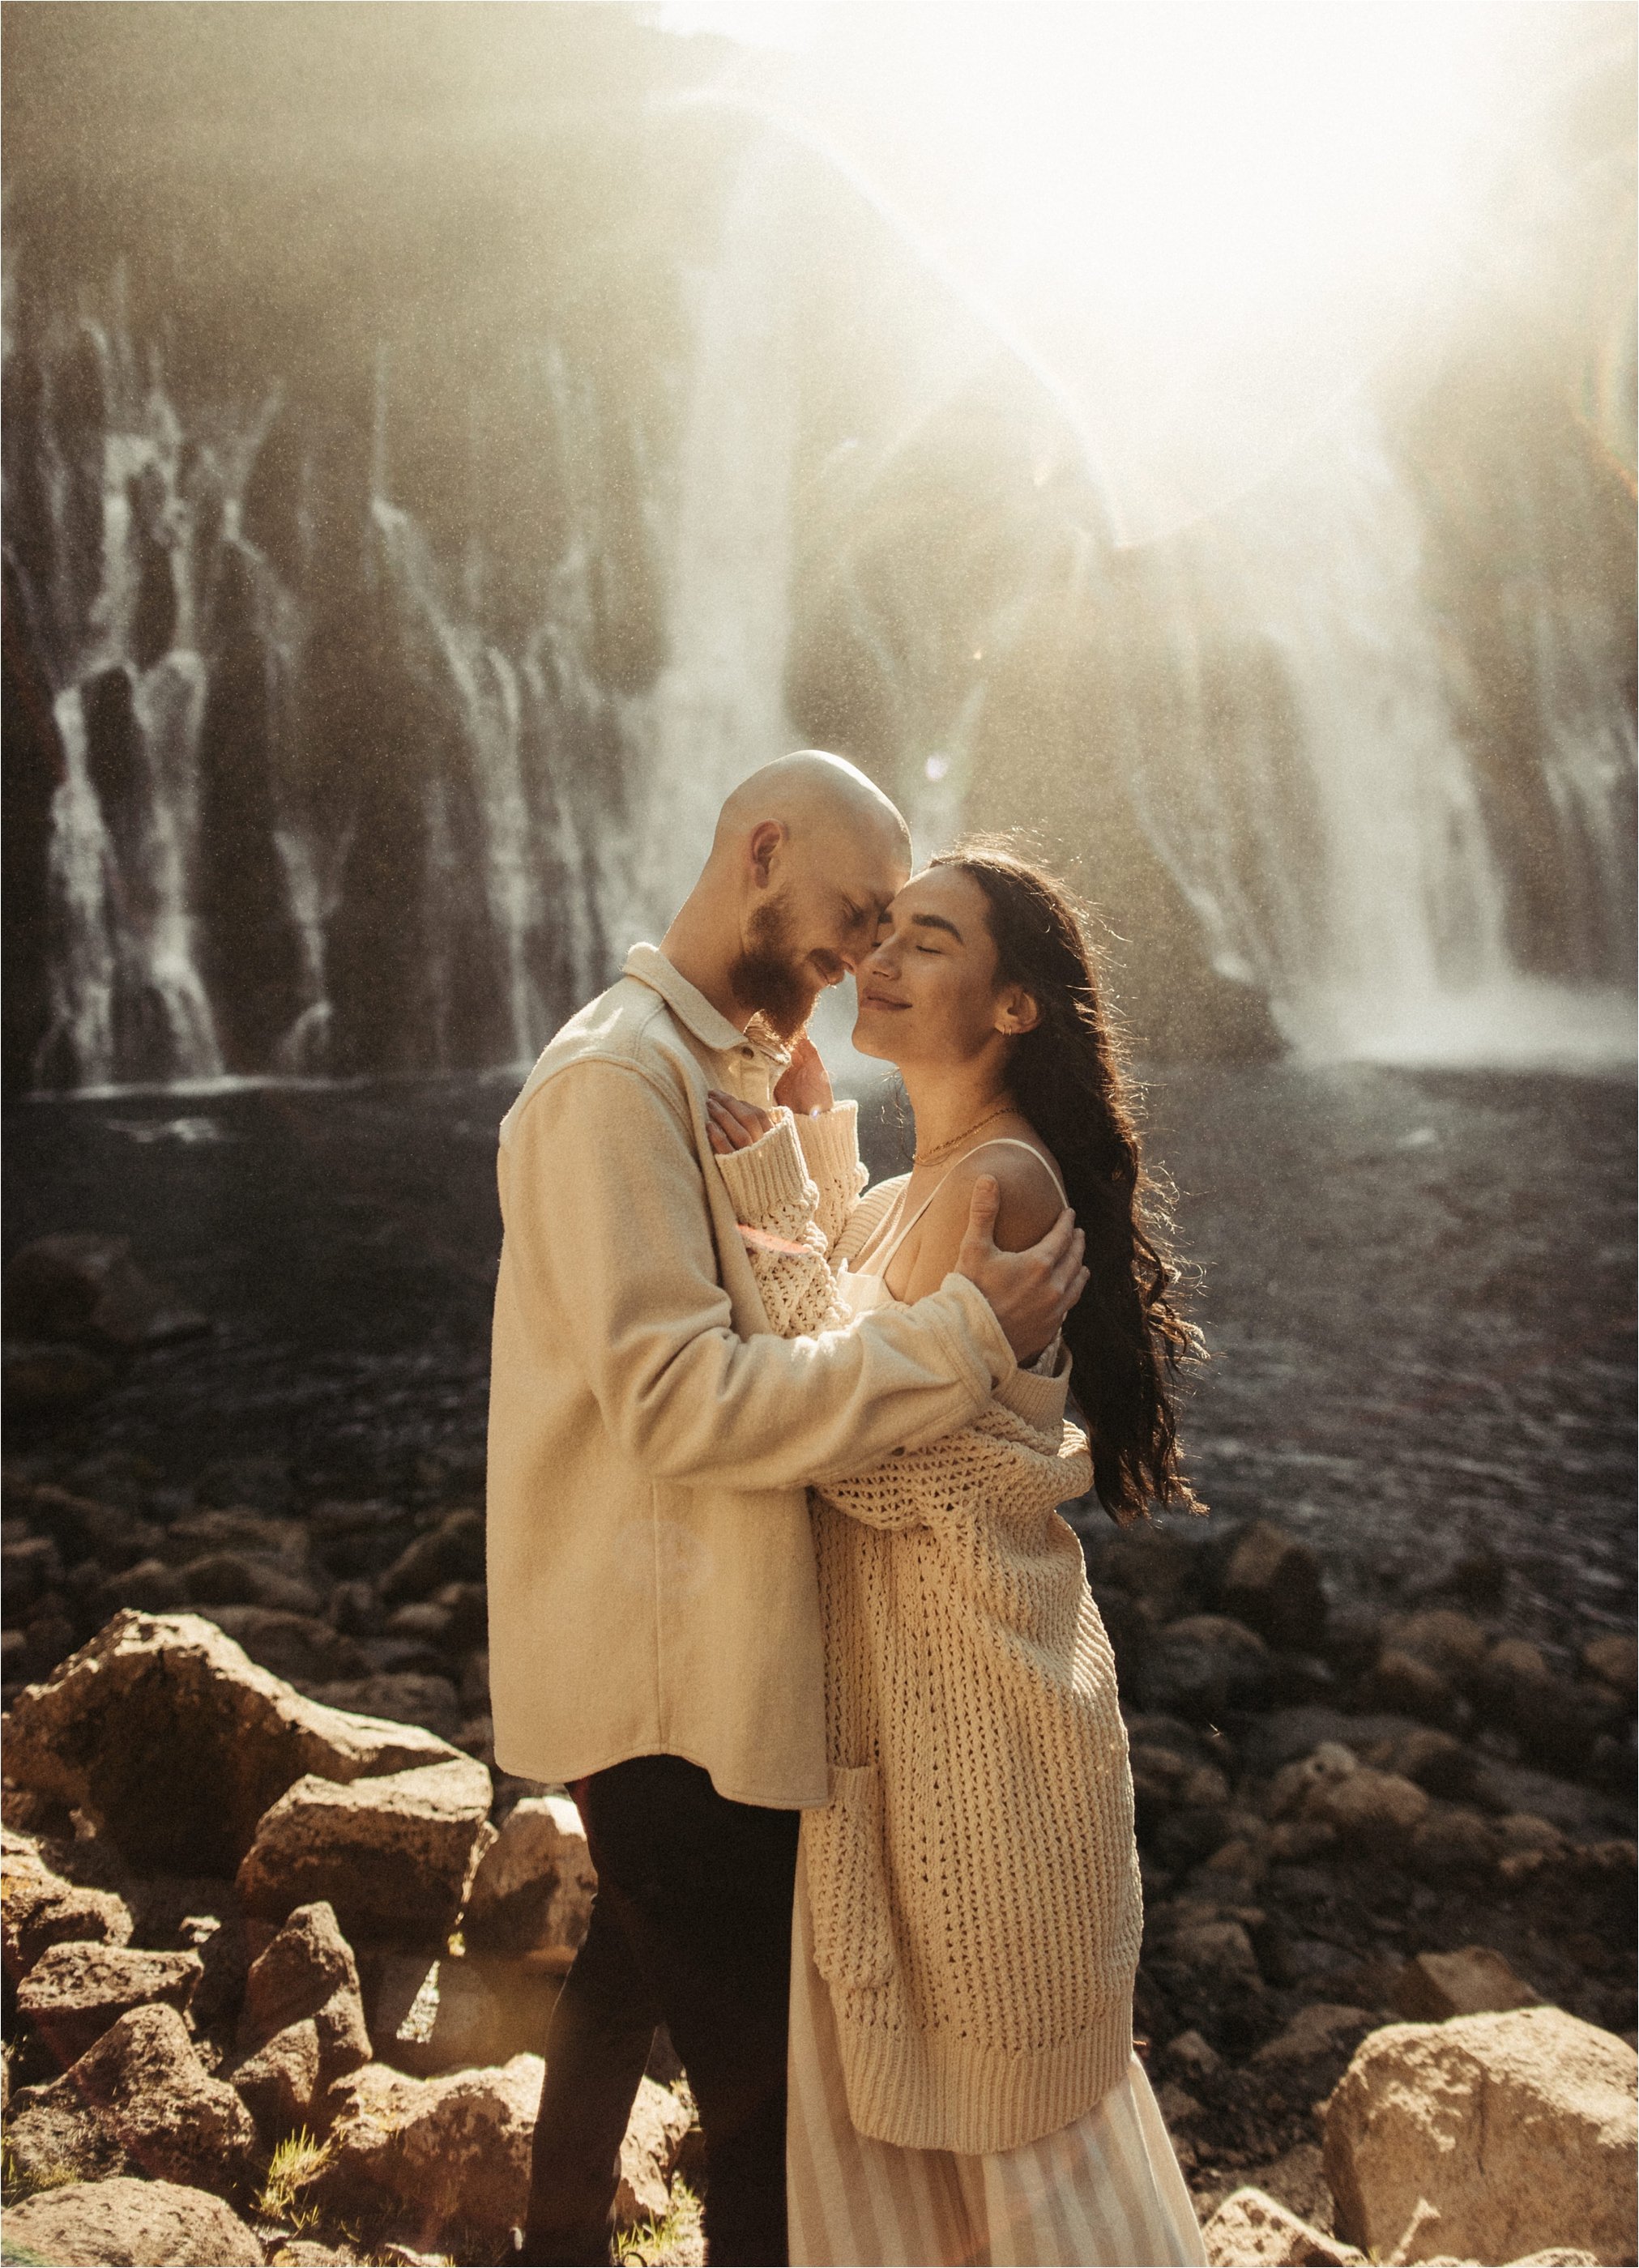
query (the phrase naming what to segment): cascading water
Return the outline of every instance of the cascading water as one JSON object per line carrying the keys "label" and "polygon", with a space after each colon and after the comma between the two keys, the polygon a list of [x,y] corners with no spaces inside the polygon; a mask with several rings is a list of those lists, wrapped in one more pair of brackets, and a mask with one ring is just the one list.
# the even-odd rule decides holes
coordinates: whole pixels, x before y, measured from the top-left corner
{"label": "cascading water", "polygon": [[728,197],[717,261],[692,283],[694,347],[671,526],[665,539],[669,653],[655,688],[631,722],[649,751],[649,784],[633,863],[642,919],[658,934],[689,887],[709,846],[718,810],[728,790],[757,766],[794,743],[783,693],[789,634],[798,377],[794,304],[779,279],[788,257],[784,188],[790,177],[779,146],[757,142],[740,168]]}
{"label": "cascading water", "polygon": [[[1303,1051],[1450,1060],[1592,1059],[1632,1049],[1627,997],[1633,733],[1608,625],[1582,593],[1561,594],[1537,492],[1522,483],[1514,525],[1531,568],[1505,585],[1498,620],[1530,684],[1514,774],[1532,778],[1551,842],[1497,796],[1462,620],[1430,596],[1429,500],[1364,397],[1254,494],[1140,551],[1112,556],[1076,482],[984,470],[961,534],[986,568],[961,635],[923,523],[902,534],[892,488],[906,437],[962,415],[987,364],[968,329],[941,376],[915,361],[837,408],[828,364],[851,349],[815,315],[814,276],[791,250],[811,229],[815,158],[760,133],[735,158],[712,254],[685,278],[686,353],[671,375],[669,423],[624,401],[621,379],[546,333],[519,342],[533,404],[527,447],[557,468],[525,603],[495,599],[505,529],[430,515],[395,454],[405,380],[378,362],[368,440],[351,490],[270,381],[233,401],[184,392],[122,310],[7,339],[37,377],[7,455],[8,544],[55,700],[61,772],[50,808],[50,1015],[33,1077],[63,1086],[527,1062],[567,1010],[606,982],[631,937],[657,933],[698,868],[722,794],[757,763],[803,737],[814,703],[792,694],[795,651],[827,608],[882,697],[847,746],[894,780],[925,854],[958,831],[987,777],[1038,762],[1028,733],[1010,748],[1009,677],[1067,622],[1097,661],[1085,700],[1099,727],[1095,817],[1121,802],[1174,886],[1197,963],[1253,988]],[[656,594],[653,659],[609,662],[609,596],[646,576]],[[1558,939],[1550,966],[1521,955],[1517,902],[1526,868]],[[636,468],[637,514],[616,526],[602,469],[618,446]],[[1052,821],[1073,780],[1037,771],[1030,799]],[[856,585],[854,552],[870,546],[873,581]]]}
{"label": "cascading water", "polygon": [[[1182,730],[1168,747],[1133,734],[1133,775],[1149,835],[1200,917],[1220,967],[1261,986],[1291,1041],[1310,1052],[1347,1055],[1443,1053],[1477,1008],[1517,982],[1504,938],[1502,890],[1479,795],[1451,715],[1444,661],[1420,585],[1421,539],[1415,512],[1367,413],[1357,406],[1257,495],[1158,548],[1153,579],[1179,690]],[[1215,709],[1200,666],[1202,646],[1255,658],[1267,681],[1265,700],[1240,719]]]}

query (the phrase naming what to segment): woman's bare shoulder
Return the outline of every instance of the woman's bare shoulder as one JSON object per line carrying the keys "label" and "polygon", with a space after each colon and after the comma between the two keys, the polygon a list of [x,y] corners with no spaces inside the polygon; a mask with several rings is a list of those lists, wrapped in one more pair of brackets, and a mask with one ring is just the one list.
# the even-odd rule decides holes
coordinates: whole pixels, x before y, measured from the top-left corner
{"label": "woman's bare shoulder", "polygon": [[914,1265],[915,1296],[938,1284],[953,1267],[967,1228],[973,1185],[984,1175],[992,1175],[999,1183],[1000,1204],[994,1236],[999,1248],[1019,1251],[1037,1241],[1052,1226],[1063,1207],[1057,1185],[1042,1156],[1029,1154],[1024,1147],[1009,1143],[986,1145],[966,1155],[950,1170],[923,1216]]}

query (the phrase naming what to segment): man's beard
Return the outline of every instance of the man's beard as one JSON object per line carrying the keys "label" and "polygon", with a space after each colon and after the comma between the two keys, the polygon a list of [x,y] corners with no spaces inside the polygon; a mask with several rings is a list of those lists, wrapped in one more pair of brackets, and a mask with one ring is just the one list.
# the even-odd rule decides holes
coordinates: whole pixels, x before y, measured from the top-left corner
{"label": "man's beard", "polygon": [[736,999],[762,1016],[783,1041],[793,1041],[804,1028],[821,988],[815,983],[809,960],[798,956],[793,946],[783,901],[776,900],[756,909],[748,925],[747,943],[730,968],[730,983]]}

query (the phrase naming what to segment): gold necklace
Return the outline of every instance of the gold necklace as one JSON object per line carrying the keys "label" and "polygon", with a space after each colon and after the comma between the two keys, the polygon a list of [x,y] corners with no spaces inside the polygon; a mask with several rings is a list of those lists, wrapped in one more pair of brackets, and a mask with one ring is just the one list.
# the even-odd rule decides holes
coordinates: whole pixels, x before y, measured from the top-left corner
{"label": "gold necklace", "polygon": [[913,1168],[934,1160],[954,1149],[974,1132],[997,1116],[1010,1114],[1015,1106],[1008,1100],[1003,1101],[957,1134],[942,1143],[925,1151],[919,1146],[913,1154]]}

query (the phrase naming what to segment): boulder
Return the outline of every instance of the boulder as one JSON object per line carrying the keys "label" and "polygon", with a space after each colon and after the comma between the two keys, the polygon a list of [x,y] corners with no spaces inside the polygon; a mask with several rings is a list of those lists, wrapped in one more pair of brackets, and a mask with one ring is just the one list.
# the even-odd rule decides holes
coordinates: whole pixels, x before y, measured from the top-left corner
{"label": "boulder", "polygon": [[1167,2070],[1186,2085],[1209,2080],[1223,2069],[1223,2059],[1198,2030],[1191,2029],[1179,2034],[1168,2043],[1160,2058]]}
{"label": "boulder", "polygon": [[1213,1720],[1229,1708],[1253,1705],[1267,1691],[1272,1674],[1268,1650],[1262,1638],[1241,1623],[1225,1616],[1196,1615],[1169,1624],[1155,1635],[1143,1672],[1143,1689],[1147,1706],[1196,1720]]}
{"label": "boulder", "polygon": [[1364,1706],[1410,1716],[1436,1727],[1446,1723],[1457,1714],[1457,1693],[1451,1683],[1432,1663],[1402,1647],[1386,1646],[1361,1685],[1359,1697]]}
{"label": "boulder", "polygon": [[1567,1838],[1561,1830],[1545,1819],[1530,1813],[1508,1813],[1495,1821],[1493,1829],[1501,1855],[1507,1856],[1527,1852],[1555,1856],[1565,1849]]}
{"label": "boulder", "polygon": [[500,2067],[470,2070],[443,2078],[419,2080],[373,2063],[337,2084],[329,2157],[302,2193],[302,2200],[333,2214],[383,2220],[427,2250],[450,2230],[495,2239],[522,2221],[528,2196],[531,2142],[545,2066],[538,2056],[520,2054]]}
{"label": "boulder", "polygon": [[5,2134],[16,2177],[26,2188],[41,2188],[69,2181],[84,2183],[141,2171],[118,2139],[63,2075],[48,2084],[17,2088],[8,2107]]}
{"label": "boulder", "polygon": [[1352,1749],[1338,1742],[1323,1742],[1307,1755],[1284,1764],[1276,1772],[1266,1792],[1264,1806],[1271,1820],[1281,1821],[1311,1812],[1317,1799],[1332,1785],[1355,1773],[1359,1763]]}
{"label": "boulder", "polygon": [[1390,1618],[1383,1626],[1382,1638],[1384,1648],[1399,1651],[1425,1662],[1457,1690],[1464,1690],[1473,1683],[1491,1643],[1486,1630],[1473,1616],[1451,1609],[1436,1609]]}
{"label": "boulder", "polygon": [[1187,1756],[1154,1742],[1133,1738],[1130,1748],[1129,1763],[1133,1782],[1136,1825],[1141,1837],[1148,1839],[1178,1806],[1180,1793],[1193,1767]]}
{"label": "boulder", "polygon": [[203,1974],[188,2006],[189,2022],[203,2029],[235,2015],[241,2001],[250,1954],[245,1920],[232,1881],[219,1878],[170,1875],[149,1876],[131,1884],[129,1893],[138,1942],[154,1948],[196,1952],[203,1963]]}
{"label": "boulder", "polygon": [[464,1717],[454,1682],[441,1675],[420,1671],[377,1672],[345,1680],[315,1685],[314,1696],[327,1705],[394,1722],[422,1726],[453,1743]]}
{"label": "boulder", "polygon": [[1424,1952],[1414,1956],[1400,1970],[1392,1987],[1392,2004],[1398,2013],[1412,2021],[1439,2022],[1450,2018],[1508,2011],[1541,2004],[1543,1996],[1518,1977],[1501,1954],[1483,1946],[1469,1946],[1454,1952]]}
{"label": "boulder", "polygon": [[74,1883],[55,1872],[35,1839],[6,1830],[0,1849],[0,1937],[8,1977],[24,1977],[47,1949],[62,1943],[80,1942],[118,1948],[129,1944],[134,1920],[125,1900],[114,1891]]}
{"label": "boulder", "polygon": [[1509,2263],[1554,2244],[1582,2247],[1608,2264],[1632,2262],[1635,2217],[1635,2054],[1626,2043],[1554,2008],[1537,2007],[1430,2025],[1392,2025],[1370,2036],[1326,2106],[1325,2157],[1341,2234],[1384,2260],[1426,2263],[1441,2255]]}
{"label": "boulder", "polygon": [[306,1524],[299,1520],[277,1517],[244,1505],[234,1504],[193,1511],[168,1521],[158,1555],[173,1564],[181,1565],[224,1553],[246,1555],[286,1566],[292,1572],[307,1572],[311,1557],[311,1537]]}
{"label": "boulder", "polygon": [[646,2077],[640,2083],[620,2149],[620,2178],[615,2206],[616,2225],[623,2228],[664,2219],[669,2205],[669,2180],[691,2122],[691,2111],[676,2093]]}
{"label": "boulder", "polygon": [[1366,2255],[1316,2228],[1263,2191],[1249,2187],[1235,2191],[1221,2203],[1201,2230],[1208,2268],[1341,2268],[1341,2264],[1364,2263]]}
{"label": "boulder", "polygon": [[587,1933],[597,1879],[578,1808],[566,1797],[522,1798],[507,1815],[476,1873],[463,1925],[463,1937],[469,1948],[542,1955],[558,1971],[565,1970]]}
{"label": "boulder", "polygon": [[87,2106],[122,2147],[149,2173],[233,2195],[250,2186],[259,2162],[258,2139],[251,2115],[233,2088],[210,2075],[201,2064],[181,2014],[168,2005],[148,2005],[122,2014],[50,2089],[65,2102],[74,2098]]}
{"label": "boulder", "polygon": [[1271,1646],[1318,1653],[1324,1641],[1326,1603],[1318,1558],[1309,1548],[1267,1521],[1257,1520],[1236,1538],[1222,1579],[1221,1602],[1224,1613],[1253,1631]]}
{"label": "boulder", "polygon": [[326,2122],[329,2094],[335,2082],[369,2061],[372,2054],[355,1960],[328,1904],[318,1902],[296,1909],[247,1970],[238,2043],[244,2053],[230,2076],[251,2110],[264,2141],[271,2142],[306,2124],[321,2131]]}
{"label": "boulder", "polygon": [[305,1616],[315,1616],[323,1602],[313,1583],[276,1557],[249,1551],[227,1550],[208,1553],[181,1564],[174,1572],[189,1604],[205,1607],[246,1605]]}
{"label": "boulder", "polygon": [[1323,1821],[1303,1818],[1281,1821],[1270,1829],[1266,1844],[1266,1856],[1271,1864],[1306,1865],[1335,1851],[1338,1842],[1336,1830]]}
{"label": "boulder", "polygon": [[159,1616],[185,1609],[190,1602],[189,1588],[181,1569],[152,1555],[108,1574],[98,1587],[97,1599],[101,1610],[111,1613],[122,1609]]}
{"label": "boulder", "polygon": [[1422,1725],[1387,1740],[1371,1743],[1361,1761],[1413,1780],[1432,1796],[1448,1800],[1464,1800],[1473,1794],[1480,1778],[1480,1761],[1474,1752],[1448,1733]]}
{"label": "boulder", "polygon": [[452,1617],[448,1609],[432,1600],[412,1602],[392,1610],[387,1616],[384,1631],[388,1636],[421,1639],[439,1648],[452,1645]]}
{"label": "boulder", "polygon": [[435,1528],[410,1542],[383,1575],[379,1587],[383,1598],[391,1603],[423,1598],[452,1581],[482,1583],[485,1572],[485,1524],[483,1512],[462,1508],[446,1514]]}
{"label": "boulder", "polygon": [[6,1613],[18,1621],[25,1620],[44,1594],[60,1588],[65,1572],[58,1545],[49,1535],[30,1536],[0,1544],[0,1594],[4,1596]]}
{"label": "boulder", "polygon": [[1322,1786],[1309,1799],[1308,1812],[1333,1827],[1345,1848],[1377,1856],[1397,1856],[1406,1849],[1414,1830],[1429,1810],[1430,1798],[1415,1783],[1398,1776],[1362,1767]]}
{"label": "boulder", "polygon": [[311,1774],[295,1782],[265,1813],[237,1874],[237,1886],[247,1913],[281,1922],[299,1904],[328,1900],[346,1938],[439,1945],[457,1922],[492,1832],[487,1822],[491,1782],[484,1765],[457,1752],[450,1761],[343,1783]]}
{"label": "boulder", "polygon": [[[329,2158],[303,2192],[303,2200],[333,2213],[385,2218],[425,2248],[458,2231],[470,2242],[493,2241],[522,2220],[528,2191],[530,2148],[544,2069],[540,2057],[519,2053],[504,2065],[419,2080],[374,2064],[341,2082]],[[616,2213],[623,2228],[664,2216],[669,2204],[667,2184],[690,2126],[690,2110],[677,2095],[646,2078],[641,2082],[622,2148]]]}
{"label": "boulder", "polygon": [[1584,1675],[1604,1685],[1623,1699],[1630,1710],[1634,1705],[1635,1687],[1639,1683],[1639,1643],[1631,1633],[1617,1632],[1602,1634],[1583,1645],[1580,1660]]}
{"label": "boulder", "polygon": [[[485,1646],[488,1627],[487,1585],[482,1581],[460,1581],[446,1584],[434,1593],[430,1603],[444,1610],[447,1617],[448,1642],[458,1653]],[[486,1660],[483,1698],[487,1703],[487,1663]]]}
{"label": "boulder", "polygon": [[[314,1616],[254,1603],[213,1607],[207,1617],[240,1646],[252,1661],[314,1697],[327,1697],[311,1690],[340,1682],[364,1678],[368,1664],[356,1641]],[[358,1705],[364,1713],[389,1718],[394,1712]]]}
{"label": "boulder", "polygon": [[[1246,1904],[1263,1878],[1266,1867],[1262,1822],[1256,1822],[1259,1832],[1254,1837],[1233,1831],[1192,1872],[1188,1879],[1188,1893],[1220,1904]],[[1232,1814],[1228,1823],[1232,1830],[1237,1815]]]}
{"label": "boulder", "polygon": [[1337,2059],[1340,2064],[1373,2026],[1374,2019],[1366,2010],[1347,2004],[1320,2002],[1303,2007],[1280,2033],[1256,2050],[1252,2062],[1266,2070],[1288,2070]]}
{"label": "boulder", "polygon": [[1432,1808],[1412,1830],[1406,1855],[1409,1867],[1424,1879],[1437,1884],[1478,1879],[1492,1873],[1500,1854],[1500,1841],[1494,1825],[1473,1808],[1440,1805]]}
{"label": "boulder", "polygon": [[1246,1924],[1237,1918],[1222,1917],[1191,1901],[1178,1918],[1158,1909],[1154,1954],[1147,1954],[1147,1964],[1173,2005],[1187,2010],[1234,2054],[1245,2053],[1263,2029],[1264,1984]]}
{"label": "boulder", "polygon": [[149,1279],[133,1262],[129,1240],[89,1233],[46,1236],[21,1248],[5,1266],[4,1286],[8,1328],[24,1338],[83,1342],[126,1351],[171,1343],[209,1331],[208,1319]]}
{"label": "boulder", "polygon": [[44,1951],[18,1989],[18,2012],[47,2042],[60,2064],[66,2066],[79,2058],[122,2015],[151,2003],[163,2003],[172,2010],[185,2010],[203,1971],[197,1953],[146,1951],[100,1943],[61,1942]]}
{"label": "boulder", "polygon": [[368,2007],[370,2036],[378,2055],[398,2069],[419,2076],[432,2076],[464,2068],[506,2063],[520,2052],[541,2052],[559,1986],[558,1977],[535,1956],[469,1951],[463,1955],[391,1954],[374,1963]]}
{"label": "boulder", "polygon": [[264,2251],[254,2233],[221,2199],[200,2190],[170,2181],[118,2177],[50,2190],[7,2208],[6,2244],[17,2256],[61,2264],[61,2268],[138,2268],[138,2264],[166,2264],[166,2268],[261,2268]]}
{"label": "boulder", "polygon": [[255,2046],[289,2024],[314,2014],[339,1991],[359,2001],[359,1977],[352,1949],[340,1930],[332,1907],[321,1900],[295,1909],[247,1970],[239,2032],[240,2046]]}
{"label": "boulder", "polygon": [[1577,1685],[1557,1675],[1540,1649],[1527,1640],[1512,1638],[1500,1640],[1485,1660],[1480,1678],[1484,1703],[1494,1719],[1513,1732],[1527,1758],[1552,1771],[1578,1772],[1585,1766],[1597,1739],[1617,1721],[1618,1707],[1595,1687]]}
{"label": "boulder", "polygon": [[1245,2185],[1253,2186],[1318,2231],[1330,2235],[1333,2226],[1334,2204],[1325,2177],[1322,2150],[1318,2140],[1298,2142],[1275,2160],[1244,2176]]}
{"label": "boulder", "polygon": [[476,1715],[488,1711],[491,1705],[488,1648],[478,1648],[468,1656],[462,1667],[459,1685],[459,1697],[463,1709]]}
{"label": "boulder", "polygon": [[157,1551],[163,1532],[122,1505],[98,1501],[49,1484],[14,1484],[8,1478],[6,1488],[8,1518],[14,1498],[27,1517],[31,1530],[50,1535],[56,1543],[67,1567],[91,1557],[103,1566],[125,1567]]}
{"label": "boulder", "polygon": [[335,1712],[306,1699],[255,1663],[216,1625],[193,1615],[150,1616],[123,1611],[45,1682],[19,1693],[7,1715],[6,1771],[13,1783],[87,1811],[140,1870],[230,1875],[250,1846],[261,1818],[295,1781],[315,1773],[339,1783],[432,1764],[458,1754],[431,1734]]}

